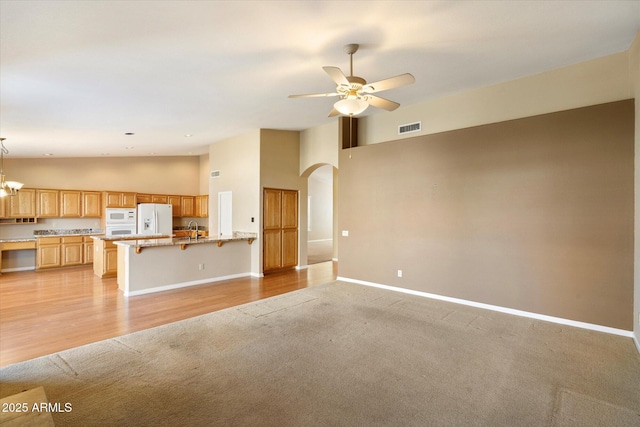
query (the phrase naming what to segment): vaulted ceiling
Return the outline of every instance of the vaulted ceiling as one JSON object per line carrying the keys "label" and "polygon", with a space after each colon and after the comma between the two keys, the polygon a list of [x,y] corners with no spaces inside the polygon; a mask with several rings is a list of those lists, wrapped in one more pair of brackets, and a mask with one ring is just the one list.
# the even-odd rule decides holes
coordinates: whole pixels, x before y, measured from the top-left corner
{"label": "vaulted ceiling", "polygon": [[[40,157],[47,154],[59,157],[194,155],[205,153],[209,144],[259,128],[301,130],[337,120],[327,116],[336,98],[288,99],[289,94],[333,91],[336,87],[321,66],[338,66],[348,75],[349,57],[342,50],[347,42],[362,45],[354,57],[354,73],[370,82],[408,72],[414,75],[417,83],[379,94],[405,106],[627,50],[640,27],[640,1],[143,1],[0,1],[0,135],[5,138],[10,157]],[[389,114],[371,107],[362,115]]]}

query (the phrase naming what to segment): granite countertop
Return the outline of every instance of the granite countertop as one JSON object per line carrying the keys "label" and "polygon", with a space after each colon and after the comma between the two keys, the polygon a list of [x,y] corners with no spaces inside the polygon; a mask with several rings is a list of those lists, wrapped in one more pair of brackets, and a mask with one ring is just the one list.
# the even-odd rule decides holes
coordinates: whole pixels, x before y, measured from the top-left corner
{"label": "granite countertop", "polygon": [[240,233],[236,232],[233,236],[207,237],[191,238],[152,238],[129,240],[123,240],[115,242],[116,245],[132,247],[138,248],[181,245],[202,244],[247,240],[245,241],[252,241],[256,239],[257,233]]}
{"label": "granite countertop", "polygon": [[47,237],[66,236],[89,235],[97,235],[104,234],[104,230],[100,229],[86,228],[88,229],[60,229],[38,230],[33,231],[34,237]]}
{"label": "granite countertop", "polygon": [[153,239],[168,238],[172,237],[168,235],[159,234],[155,235],[139,235],[134,234],[130,235],[108,236],[101,234],[103,235],[99,235],[91,236],[92,239],[96,240],[113,241],[130,240]]}
{"label": "granite countertop", "polygon": [[0,243],[4,243],[25,242],[31,242],[36,240],[36,239],[35,235],[31,237],[18,237],[4,238],[0,238]]}

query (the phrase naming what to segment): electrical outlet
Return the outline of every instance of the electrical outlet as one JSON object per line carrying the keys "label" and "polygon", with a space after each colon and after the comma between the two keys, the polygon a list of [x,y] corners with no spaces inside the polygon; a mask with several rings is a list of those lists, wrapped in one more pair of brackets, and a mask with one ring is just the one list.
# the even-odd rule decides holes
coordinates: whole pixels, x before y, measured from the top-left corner
{"label": "electrical outlet", "polygon": [[200,270],[204,270],[204,265],[205,264],[201,263],[198,265],[198,269]]}
{"label": "electrical outlet", "polygon": [[344,237],[348,237],[349,235],[349,231],[347,230],[342,230],[342,236]]}
{"label": "electrical outlet", "polygon": [[397,270],[397,277],[401,278],[402,276],[403,278],[403,271],[401,270]]}

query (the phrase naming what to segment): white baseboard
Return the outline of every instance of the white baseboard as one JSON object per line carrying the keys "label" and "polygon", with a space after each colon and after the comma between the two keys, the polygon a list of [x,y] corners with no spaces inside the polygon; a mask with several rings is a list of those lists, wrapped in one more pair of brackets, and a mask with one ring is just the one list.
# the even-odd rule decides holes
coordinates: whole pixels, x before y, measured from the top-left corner
{"label": "white baseboard", "polygon": [[322,242],[331,241],[334,239],[330,238],[328,239],[324,239],[310,240],[306,241],[309,243]]}
{"label": "white baseboard", "polygon": [[477,302],[418,291],[370,282],[338,276],[337,280],[385,289],[398,292],[450,302],[519,316],[524,317],[591,330],[633,338],[640,352],[640,346],[632,331],[625,330],[594,324],[540,314]]}
{"label": "white baseboard", "polygon": [[300,266],[301,265],[295,267],[296,270],[301,270],[308,269],[309,267],[308,265]]}
{"label": "white baseboard", "polygon": [[640,352],[640,342],[636,336],[634,335],[633,334],[633,339],[635,344],[638,351],[639,354]]}
{"label": "white baseboard", "polygon": [[140,295],[165,291],[198,285],[207,284],[227,280],[243,277],[251,276],[251,273],[240,273],[231,275],[185,282],[161,286],[156,287],[152,288],[128,292],[124,291],[123,293],[125,297],[137,296]]}

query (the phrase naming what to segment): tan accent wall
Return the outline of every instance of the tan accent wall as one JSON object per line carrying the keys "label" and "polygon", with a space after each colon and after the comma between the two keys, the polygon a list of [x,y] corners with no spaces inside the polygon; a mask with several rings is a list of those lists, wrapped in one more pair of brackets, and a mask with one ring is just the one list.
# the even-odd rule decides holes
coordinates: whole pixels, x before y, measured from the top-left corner
{"label": "tan accent wall", "polygon": [[338,139],[339,135],[338,128],[338,121],[336,120],[324,125],[304,130],[300,132],[300,161],[299,174],[302,175],[310,168],[319,164],[327,164],[338,168]]}
{"label": "tan accent wall", "polygon": [[199,193],[199,156],[177,156],[173,157],[70,158],[49,158],[45,159],[29,158],[5,158],[5,172],[11,180],[23,182],[26,187],[64,189],[128,191],[166,194],[194,195]]}
{"label": "tan accent wall", "polygon": [[640,32],[639,30],[629,50],[629,73],[633,94],[635,98],[635,178],[635,256],[634,293],[634,335],[639,352],[640,350],[640,100]]}
{"label": "tan accent wall", "polygon": [[[262,189],[267,188],[299,190],[298,199],[299,206],[298,217],[298,266],[305,266],[307,262],[307,248],[306,243],[308,236],[306,224],[307,218],[307,198],[308,194],[306,178],[301,177],[299,173],[300,165],[300,131],[289,131],[262,129],[260,135],[260,193],[262,197]],[[262,252],[259,260],[262,264]]]}
{"label": "tan accent wall", "polygon": [[[349,237],[340,237],[339,276],[390,285],[521,310],[628,330],[633,329],[633,227],[634,119],[633,100],[622,101],[362,147],[353,150],[353,159],[347,159],[347,149],[340,152],[340,177],[339,208],[340,230],[349,230]],[[398,269],[403,270],[403,278],[396,277]]]}

